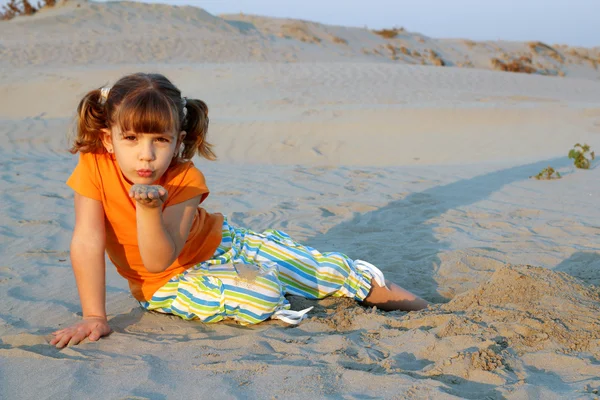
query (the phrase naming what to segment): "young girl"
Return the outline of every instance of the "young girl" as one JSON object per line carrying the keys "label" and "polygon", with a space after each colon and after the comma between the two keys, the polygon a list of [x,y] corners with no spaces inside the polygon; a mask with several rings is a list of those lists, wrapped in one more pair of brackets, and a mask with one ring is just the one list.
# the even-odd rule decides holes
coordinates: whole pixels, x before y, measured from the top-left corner
{"label": "young girl", "polygon": [[206,139],[208,125],[207,106],[203,101],[184,98],[176,87],[163,75],[138,73],[121,78],[113,87],[93,90],[82,99],[78,107],[77,135],[70,152],[80,154],[78,164],[66,183],[74,190],[75,226],[71,243],[71,260],[83,311],[82,321],[53,333],[51,344],[60,348],[86,339],[94,341],[110,333],[105,310],[105,250],[121,276],[128,280],[131,292],[145,309],[208,322],[232,319],[242,324],[254,324],[274,317],[293,324],[301,322],[308,310],[294,313],[285,297],[286,293],[317,299],[329,296],[344,296],[353,298],[365,305],[388,310],[417,310],[427,307],[427,302],[383,278],[381,272],[369,263],[350,259],[341,253],[323,253],[297,243],[281,231],[270,230],[260,233],[231,225],[223,215],[209,213],[199,206],[209,194],[203,175],[190,160],[196,153],[209,160],[217,159]]}

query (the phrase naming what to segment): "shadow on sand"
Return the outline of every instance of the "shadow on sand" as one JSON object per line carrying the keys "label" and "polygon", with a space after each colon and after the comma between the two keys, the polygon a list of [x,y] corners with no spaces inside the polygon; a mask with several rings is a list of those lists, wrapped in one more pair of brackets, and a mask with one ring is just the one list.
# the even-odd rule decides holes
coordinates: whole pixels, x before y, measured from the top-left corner
{"label": "shadow on sand", "polygon": [[[344,252],[354,259],[362,259],[377,265],[386,275],[388,279],[432,302],[444,302],[449,300],[440,295],[434,275],[440,264],[439,254],[448,247],[437,240],[433,231],[434,225],[426,222],[448,211],[484,200],[507,184],[525,180],[551,164],[557,169],[568,166],[571,161],[564,156],[500,170],[414,193],[401,200],[395,201],[377,210],[363,214],[357,214],[350,220],[333,227],[327,233],[308,238],[305,243],[322,251],[330,251],[334,250]],[[348,240],[349,233],[353,234],[352,239]]]}

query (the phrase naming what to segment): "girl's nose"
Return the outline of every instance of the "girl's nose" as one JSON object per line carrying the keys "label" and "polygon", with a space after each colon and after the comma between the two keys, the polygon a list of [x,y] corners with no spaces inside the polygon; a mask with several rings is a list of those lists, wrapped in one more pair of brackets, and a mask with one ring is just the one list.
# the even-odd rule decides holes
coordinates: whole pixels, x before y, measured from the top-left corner
{"label": "girl's nose", "polygon": [[154,150],[152,146],[150,145],[145,145],[141,147],[139,155],[140,160],[145,161],[153,161],[155,157]]}

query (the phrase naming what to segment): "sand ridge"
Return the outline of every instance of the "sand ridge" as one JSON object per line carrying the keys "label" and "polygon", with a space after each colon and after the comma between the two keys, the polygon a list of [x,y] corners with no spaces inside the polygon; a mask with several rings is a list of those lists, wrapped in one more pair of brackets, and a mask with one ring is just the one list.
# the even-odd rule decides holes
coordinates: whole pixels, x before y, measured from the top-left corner
{"label": "sand ridge", "polygon": [[88,65],[95,64],[209,62],[341,62],[353,61],[484,69],[518,71],[553,76],[567,76],[596,80],[600,78],[600,47],[583,48],[532,41],[523,43],[500,41],[475,42],[467,39],[452,40],[431,38],[423,34],[402,29],[375,30],[328,25],[300,20],[271,18],[240,14],[215,16],[198,7],[128,2],[114,2],[100,3],[82,0],[66,0],[51,8],[46,8],[32,16],[22,16],[0,24],[0,64],[13,67],[32,65]]}

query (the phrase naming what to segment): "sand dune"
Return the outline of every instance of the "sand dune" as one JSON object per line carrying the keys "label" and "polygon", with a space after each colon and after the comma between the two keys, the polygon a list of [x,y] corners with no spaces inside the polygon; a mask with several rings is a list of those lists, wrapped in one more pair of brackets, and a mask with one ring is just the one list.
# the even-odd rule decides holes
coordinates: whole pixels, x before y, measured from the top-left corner
{"label": "sand dune", "polygon": [[[497,53],[517,54],[531,47],[525,43],[462,43],[406,32],[389,41],[368,30],[251,16],[213,16],[200,9],[126,3],[101,4],[71,1],[34,15],[0,23],[0,299],[0,398],[112,398],[117,399],[238,398],[595,399],[600,389],[600,279],[600,169],[578,170],[565,155],[577,141],[600,149],[600,81],[590,61],[561,63],[565,77],[491,71],[486,59]],[[114,333],[101,341],[58,350],[46,344],[51,331],[79,319],[80,308],[69,259],[69,244],[74,222],[71,191],[64,183],[77,160],[67,152],[66,138],[78,100],[87,90],[111,83],[127,72],[162,71],[183,89],[184,96],[203,98],[211,108],[209,138],[215,144],[219,162],[195,160],[206,175],[211,192],[205,207],[228,214],[234,223],[258,230],[276,227],[321,250],[338,250],[378,265],[386,276],[436,304],[418,313],[385,312],[359,307],[351,301],[328,299],[318,302],[291,297],[295,310],[314,305],[310,318],[294,329],[273,321],[249,328],[228,324],[205,325],[141,311],[110,263],[107,269],[107,307]],[[452,64],[468,53],[474,68],[434,67],[411,61],[404,52],[397,59],[361,51],[407,42],[411,49],[431,48]],[[529,178],[551,165],[563,178],[544,182]],[[567,58],[571,49],[556,46]],[[547,63],[556,61],[546,49]]]}
{"label": "sand dune", "polygon": [[256,62],[322,62],[349,61],[372,62],[407,65],[420,65],[526,71],[543,75],[576,77],[596,80],[600,78],[600,47],[580,48],[557,44],[553,45],[534,41],[526,43],[436,39],[423,34],[399,29],[394,34],[381,35],[375,30],[326,25],[303,20],[281,19],[239,14],[214,16],[197,7],[125,2],[96,3],[83,0],[64,0],[54,7],[44,9],[32,16],[22,16],[0,24],[0,66],[21,67],[29,65],[64,66],[99,64],[153,63]]}

